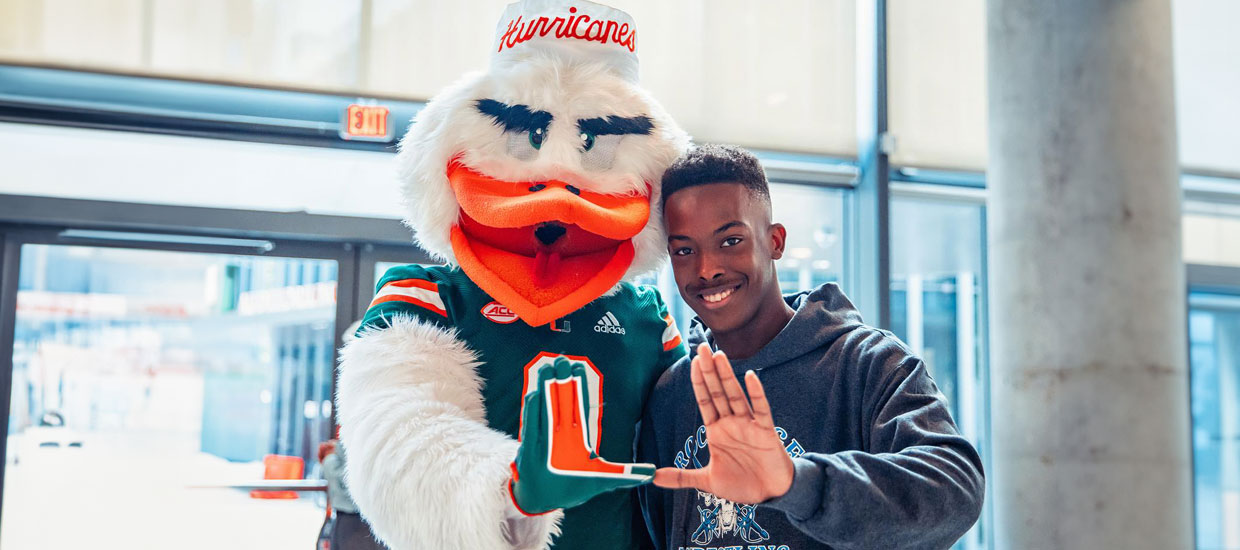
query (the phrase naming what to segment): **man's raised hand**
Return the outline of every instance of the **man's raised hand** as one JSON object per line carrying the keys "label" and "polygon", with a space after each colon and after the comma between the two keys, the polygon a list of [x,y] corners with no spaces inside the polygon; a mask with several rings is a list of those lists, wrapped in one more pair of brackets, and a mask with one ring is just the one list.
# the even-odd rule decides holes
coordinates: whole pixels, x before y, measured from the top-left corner
{"label": "man's raised hand", "polygon": [[721,352],[712,354],[707,344],[701,344],[691,363],[691,380],[694,393],[704,422],[710,453],[709,463],[701,469],[659,468],[655,475],[654,484],[667,488],[695,488],[738,503],[754,504],[781,496],[789,490],[793,480],[794,466],[775,430],[771,410],[761,383],[753,370],[745,374],[749,398],[745,395],[725,354]]}

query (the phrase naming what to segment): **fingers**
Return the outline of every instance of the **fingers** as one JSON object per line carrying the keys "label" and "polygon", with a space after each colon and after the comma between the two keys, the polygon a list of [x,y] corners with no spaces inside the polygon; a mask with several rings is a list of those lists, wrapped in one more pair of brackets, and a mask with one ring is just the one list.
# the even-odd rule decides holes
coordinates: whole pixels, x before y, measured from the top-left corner
{"label": "fingers", "polygon": [[709,476],[706,469],[684,469],[673,467],[666,467],[657,469],[654,476],[653,483],[657,486],[670,489],[687,488],[695,488],[709,492]]}
{"label": "fingers", "polygon": [[605,477],[596,477],[591,480],[595,483],[601,485],[608,490],[612,490],[640,486],[651,482],[656,472],[656,467],[652,464],[643,463],[627,464],[608,463],[607,464],[621,467],[620,471]]}
{"label": "fingers", "polygon": [[525,396],[523,404],[521,427],[519,434],[519,441],[532,443],[531,434],[538,432],[540,418],[542,413],[542,392],[536,391],[530,393]]}
{"label": "fingers", "polygon": [[708,345],[704,343],[698,347],[698,360],[701,373],[707,392],[717,411],[719,416],[730,416],[733,412],[723,388],[717,372],[717,367]]}
{"label": "fingers", "polygon": [[649,478],[653,477],[656,472],[656,467],[654,464],[644,463],[635,463],[629,465],[629,473],[635,475],[640,475]]}
{"label": "fingers", "polygon": [[639,486],[649,483],[654,478],[655,466],[647,464],[633,464],[634,469],[627,475],[620,477],[604,477],[591,478],[590,482],[597,487],[599,493],[613,490],[622,489]]}
{"label": "fingers", "polygon": [[536,386],[536,391],[546,391],[546,382],[555,379],[555,366],[545,364],[540,366],[537,373],[538,377],[538,382]]}
{"label": "fingers", "polygon": [[546,393],[544,383],[552,377],[554,372],[550,365],[546,365],[539,369],[537,378],[534,382],[534,387],[524,396],[521,421],[518,437],[520,444],[517,455],[513,462],[513,479],[517,480],[517,472],[544,463],[547,459],[547,430],[551,428],[551,419],[547,418],[545,407]]}
{"label": "fingers", "polygon": [[555,427],[557,431],[577,424],[578,398],[573,386],[569,381],[572,370],[570,362],[566,359],[561,357],[554,362],[555,374],[555,382],[553,389],[556,404],[555,409],[556,414]]}
{"label": "fingers", "polygon": [[714,360],[718,377],[725,393],[730,407],[733,414],[751,418],[753,417],[749,402],[736,377],[733,368],[725,354],[721,351],[714,354]]}
{"label": "fingers", "polygon": [[758,375],[751,370],[746,372],[745,378],[746,386],[752,405],[753,419],[761,426],[767,428],[774,429],[773,419],[769,403],[766,397],[764,389]]}
{"label": "fingers", "polygon": [[[539,422],[543,422],[545,411],[546,389],[546,382],[554,378],[554,368],[550,365],[544,365],[538,369],[536,379],[533,383],[533,387],[529,388],[523,400],[522,417],[522,423],[519,435],[519,439],[523,441],[527,439],[527,433],[533,433],[541,435],[543,428]],[[552,427],[551,419],[546,419],[546,428]]]}
{"label": "fingers", "polygon": [[598,404],[591,402],[591,397],[587,387],[587,381],[584,364],[580,362],[571,362],[571,378],[576,381],[578,397],[583,405],[579,408],[574,407],[576,421],[582,425],[587,447],[593,456],[595,453],[596,436],[593,432],[594,426],[590,425],[590,420],[593,410]]}
{"label": "fingers", "polygon": [[691,382],[695,398],[699,406],[699,410],[703,419],[704,425],[711,425],[720,417],[705,385],[704,379],[701,371],[699,357],[694,357],[691,362]]}

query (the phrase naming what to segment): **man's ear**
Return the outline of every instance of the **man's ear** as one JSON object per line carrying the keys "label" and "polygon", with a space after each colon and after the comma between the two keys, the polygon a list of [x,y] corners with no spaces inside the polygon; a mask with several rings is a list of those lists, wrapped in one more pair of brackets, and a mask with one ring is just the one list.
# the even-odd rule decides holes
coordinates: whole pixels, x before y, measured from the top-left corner
{"label": "man's ear", "polygon": [[769,230],[769,236],[771,244],[772,259],[776,260],[781,259],[786,245],[786,229],[782,224],[774,223]]}

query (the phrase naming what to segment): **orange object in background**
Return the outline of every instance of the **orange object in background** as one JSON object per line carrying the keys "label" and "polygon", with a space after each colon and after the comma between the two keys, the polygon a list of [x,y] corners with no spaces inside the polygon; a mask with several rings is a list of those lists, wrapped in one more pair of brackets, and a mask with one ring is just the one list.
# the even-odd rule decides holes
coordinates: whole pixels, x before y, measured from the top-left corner
{"label": "orange object in background", "polygon": [[[304,473],[304,462],[302,458],[298,457],[279,455],[266,455],[264,459],[264,480],[301,480]],[[266,499],[298,499],[298,494],[294,491],[276,491],[254,490],[250,494],[251,498]]]}

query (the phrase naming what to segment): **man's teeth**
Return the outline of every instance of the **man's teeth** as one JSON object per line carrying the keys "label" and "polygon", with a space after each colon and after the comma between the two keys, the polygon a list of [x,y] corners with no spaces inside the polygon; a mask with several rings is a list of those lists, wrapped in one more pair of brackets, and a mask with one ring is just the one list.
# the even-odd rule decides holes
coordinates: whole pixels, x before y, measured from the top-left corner
{"label": "man's teeth", "polygon": [[709,303],[716,303],[723,300],[729,296],[734,292],[734,289],[729,289],[713,294],[707,295],[703,295],[704,300]]}

